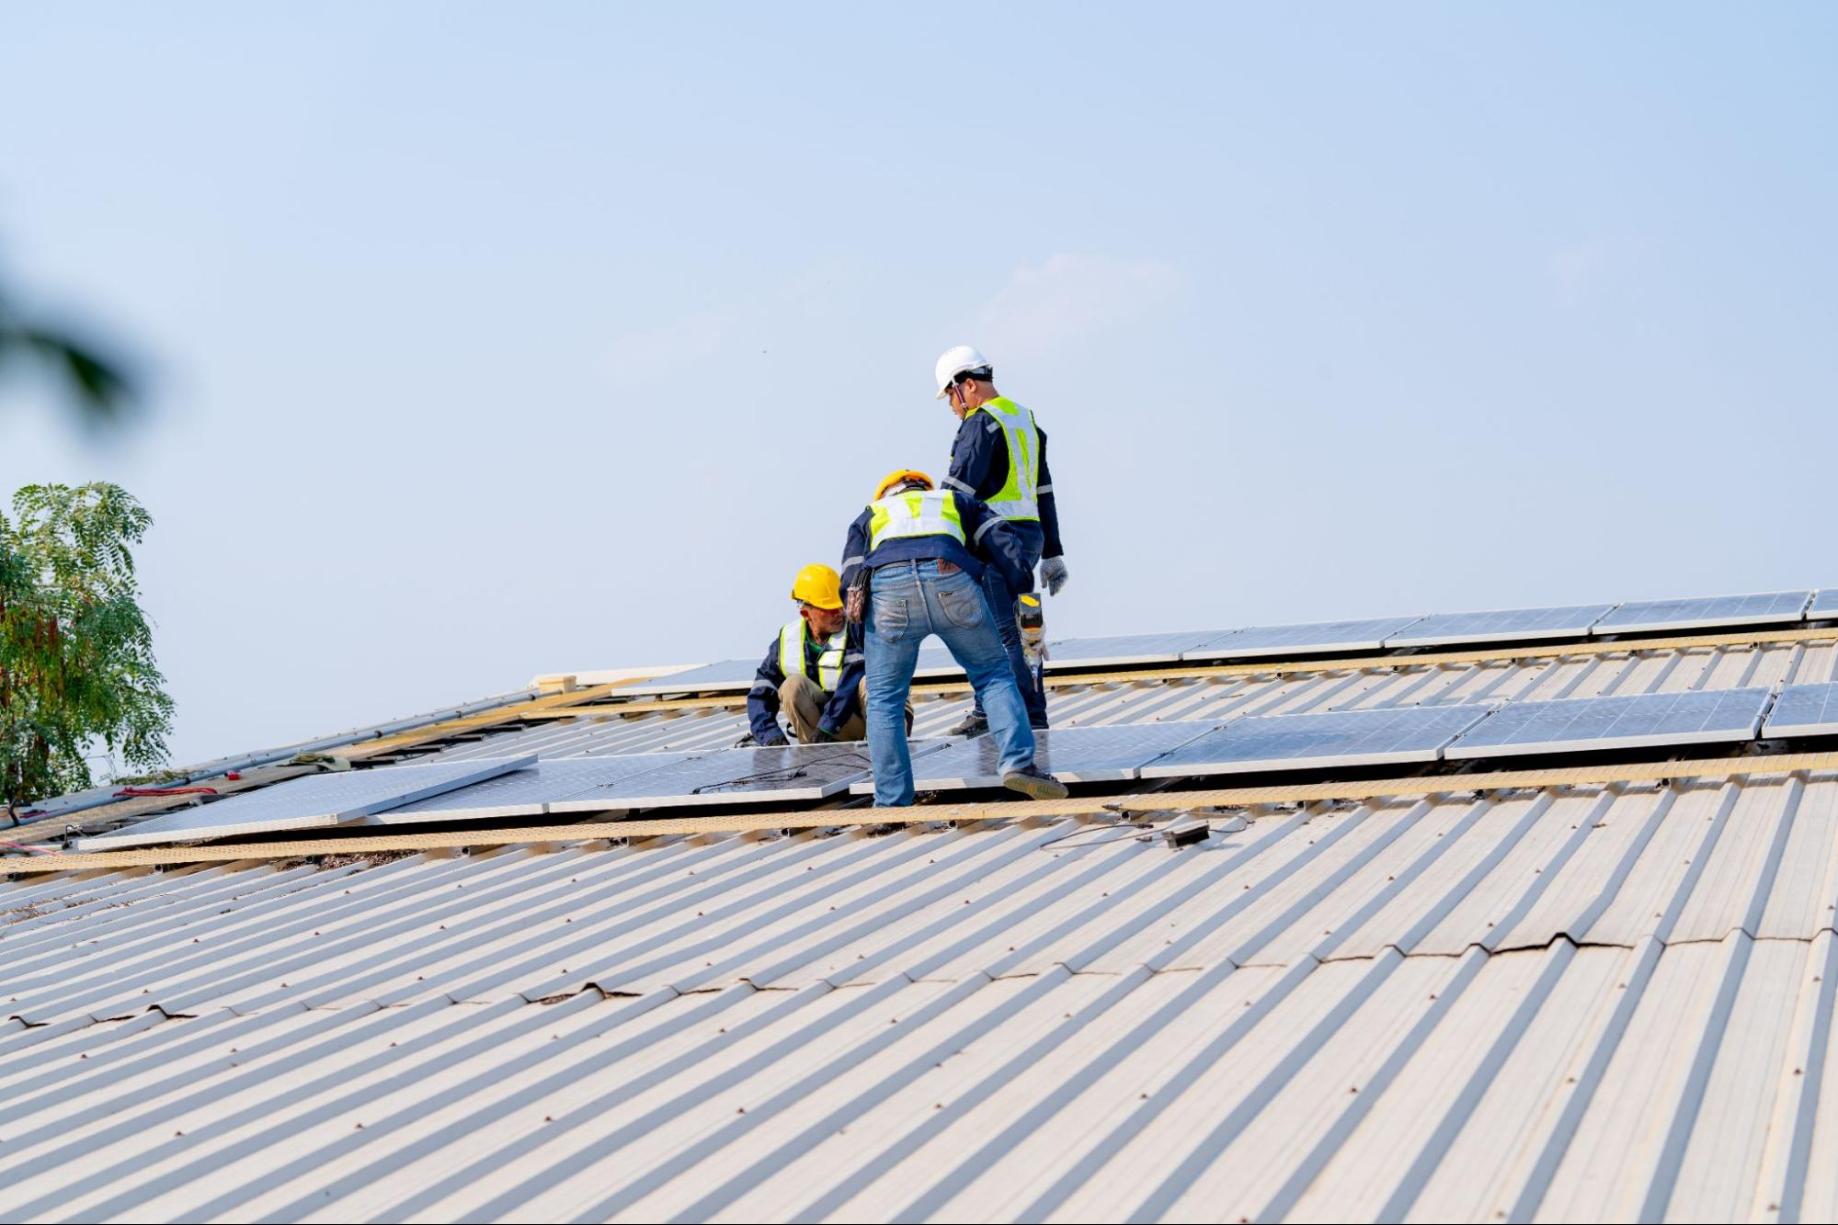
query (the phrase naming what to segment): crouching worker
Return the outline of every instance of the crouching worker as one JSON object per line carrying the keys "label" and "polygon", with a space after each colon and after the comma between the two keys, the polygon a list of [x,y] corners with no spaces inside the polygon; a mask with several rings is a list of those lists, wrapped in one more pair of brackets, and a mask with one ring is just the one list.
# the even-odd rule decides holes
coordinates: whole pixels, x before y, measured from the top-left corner
{"label": "crouching worker", "polygon": [[851,618],[865,623],[867,727],[877,806],[911,805],[915,794],[903,714],[922,641],[936,633],[966,673],[988,718],[1006,787],[1037,799],[1065,797],[1067,789],[1035,764],[1035,740],[1017,682],[980,581],[984,565],[996,565],[1016,593],[1034,589],[1030,558],[1015,530],[983,501],[949,490],[938,491],[925,473],[905,469],[889,475],[876,490],[875,499],[850,526],[844,554]]}
{"label": "crouching worker", "polygon": [[864,665],[860,627],[846,625],[838,573],[826,565],[811,564],[798,571],[791,594],[799,606],[799,616],[783,627],[768,649],[748,696],[747,707],[753,741],[762,746],[781,746],[790,742],[778,719],[781,712],[802,744],[861,739],[864,735],[863,684]]}

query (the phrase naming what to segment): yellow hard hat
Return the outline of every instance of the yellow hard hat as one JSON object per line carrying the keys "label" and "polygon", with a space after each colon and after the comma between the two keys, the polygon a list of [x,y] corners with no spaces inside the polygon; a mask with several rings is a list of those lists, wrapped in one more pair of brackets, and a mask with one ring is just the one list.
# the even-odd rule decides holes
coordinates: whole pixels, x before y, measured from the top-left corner
{"label": "yellow hard hat", "polygon": [[922,483],[928,491],[936,487],[931,477],[924,472],[908,469],[894,471],[886,476],[878,486],[873,500],[877,501],[886,495],[890,488],[901,483],[910,482]]}
{"label": "yellow hard hat", "polygon": [[809,564],[800,570],[795,579],[791,594],[794,600],[822,609],[831,610],[840,609],[843,604],[840,591],[840,578],[837,572],[829,566],[821,564]]}

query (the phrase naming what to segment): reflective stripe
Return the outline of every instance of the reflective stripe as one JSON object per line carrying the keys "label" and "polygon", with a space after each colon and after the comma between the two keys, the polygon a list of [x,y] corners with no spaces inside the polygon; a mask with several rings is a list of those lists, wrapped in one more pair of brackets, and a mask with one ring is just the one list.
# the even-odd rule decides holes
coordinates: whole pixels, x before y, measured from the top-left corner
{"label": "reflective stripe", "polygon": [[843,564],[843,569],[848,569],[852,567],[861,565],[866,559],[864,555],[856,555],[844,559]]}
{"label": "reflective stripe", "polygon": [[967,542],[954,494],[941,491],[910,491],[892,495],[870,504],[870,550],[877,549],[884,540],[943,535],[953,538],[961,545]]}
{"label": "reflective stripe", "polygon": [[1003,520],[993,517],[986,519],[982,526],[975,532],[975,540],[980,543],[983,536],[1001,521]]}
{"label": "reflective stripe", "polygon": [[1037,496],[1044,495],[1053,492],[1053,486],[1050,484],[1038,486],[1036,492]]}
{"label": "reflective stripe", "polygon": [[967,483],[956,478],[951,477],[947,477],[944,483],[962,491],[974,497],[975,492],[974,488]]}
{"label": "reflective stripe", "polygon": [[[802,617],[782,627],[780,636],[779,657],[781,671],[787,678],[807,676],[805,657],[808,628]],[[818,684],[826,692],[833,692],[840,681],[847,640],[846,626],[827,640],[818,659]]]}
{"label": "reflective stripe", "polygon": [[1039,435],[1032,412],[1007,398],[998,396],[986,402],[976,410],[987,414],[994,425],[1002,430],[1006,438],[1009,460],[1008,470],[1003,486],[989,501],[989,506],[1005,519],[1023,521],[1038,521]]}

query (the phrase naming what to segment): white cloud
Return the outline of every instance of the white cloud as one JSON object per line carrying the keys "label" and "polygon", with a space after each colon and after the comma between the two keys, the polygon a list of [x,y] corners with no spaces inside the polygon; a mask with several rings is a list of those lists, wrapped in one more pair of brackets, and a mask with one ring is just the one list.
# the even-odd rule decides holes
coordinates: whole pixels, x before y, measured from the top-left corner
{"label": "white cloud", "polygon": [[1133,261],[1061,252],[1038,265],[1024,265],[1015,270],[1006,286],[980,311],[977,321],[978,345],[993,352],[1036,358],[1051,355],[1071,345],[1146,317],[1172,299],[1180,287],[1180,275],[1171,265],[1152,261]]}

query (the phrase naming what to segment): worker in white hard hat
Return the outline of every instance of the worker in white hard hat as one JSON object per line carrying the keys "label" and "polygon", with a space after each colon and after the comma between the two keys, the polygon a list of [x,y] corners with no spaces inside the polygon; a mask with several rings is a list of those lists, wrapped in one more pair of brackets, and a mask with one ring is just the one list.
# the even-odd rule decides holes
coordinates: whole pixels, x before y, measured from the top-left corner
{"label": "worker in white hard hat", "polygon": [[[1031,411],[997,392],[990,360],[972,346],[958,345],[941,354],[934,367],[938,398],[946,400],[960,421],[944,486],[986,502],[1013,527],[1027,549],[1030,569],[1037,565],[1040,585],[1056,596],[1068,579],[1047,452],[1047,438]],[[1024,657],[1016,615],[1017,592],[1004,581],[999,569],[985,570],[984,587],[1028,710],[1030,724],[1037,729],[1048,726],[1045,698],[1037,675]],[[960,735],[978,735],[987,729],[987,719],[979,703],[951,732]]]}

